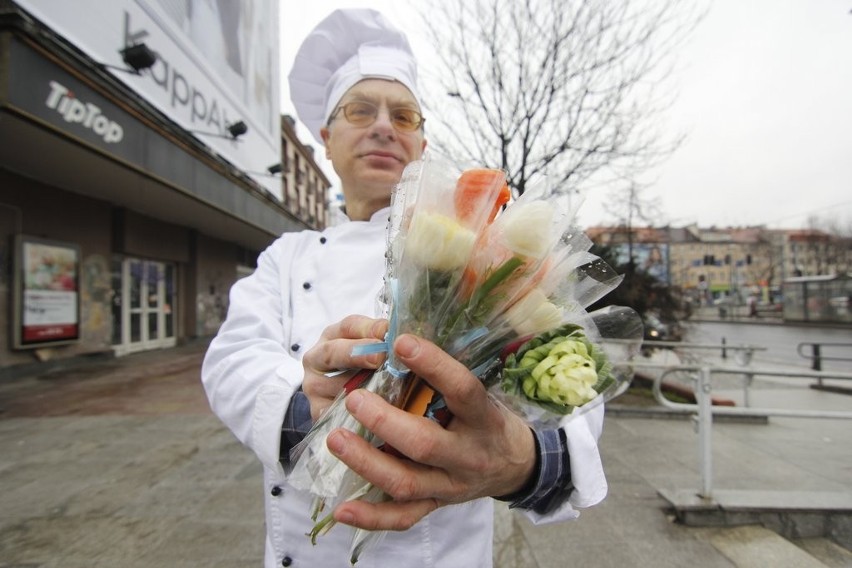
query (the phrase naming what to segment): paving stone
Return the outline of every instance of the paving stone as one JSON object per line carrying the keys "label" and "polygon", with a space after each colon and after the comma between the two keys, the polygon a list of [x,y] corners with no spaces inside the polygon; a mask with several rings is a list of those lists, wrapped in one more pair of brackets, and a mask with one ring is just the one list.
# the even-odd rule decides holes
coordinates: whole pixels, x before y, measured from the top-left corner
{"label": "paving stone", "polygon": [[[264,531],[262,466],[210,412],[198,377],[202,347],[190,347],[124,357],[93,368],[0,384],[0,568],[164,568],[224,568],[262,565]],[[774,552],[764,552],[765,532],[753,532],[735,539],[677,523],[660,490],[696,491],[702,481],[696,435],[690,420],[667,420],[607,415],[600,448],[611,488],[605,502],[582,512],[577,521],[537,527],[499,502],[495,506],[495,568],[550,568],[554,566],[720,568],[759,566],[754,559],[775,560]],[[773,419],[764,424],[725,423],[713,426],[714,488],[721,490],[852,491],[848,474],[852,465],[852,442],[848,436],[848,422]],[[851,533],[849,519],[837,518],[827,530],[838,540]],[[772,397],[797,396],[773,386]]]}

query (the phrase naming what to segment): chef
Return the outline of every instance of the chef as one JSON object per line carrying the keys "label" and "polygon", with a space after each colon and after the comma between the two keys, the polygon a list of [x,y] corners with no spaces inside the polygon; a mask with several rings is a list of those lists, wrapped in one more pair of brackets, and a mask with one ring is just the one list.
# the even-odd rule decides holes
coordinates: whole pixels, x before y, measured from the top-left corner
{"label": "chef", "polygon": [[257,271],[232,286],[228,315],[206,354],[201,375],[212,409],[263,464],[266,520],[265,566],[348,567],[353,527],[390,531],[361,557],[363,565],[397,567],[488,567],[492,566],[493,498],[506,501],[537,524],[577,518],[578,510],[603,500],[607,487],[597,447],[603,420],[602,406],[556,429],[531,429],[518,417],[490,400],[477,378],[427,340],[402,334],[392,346],[401,361],[443,394],[454,416],[447,428],[394,408],[376,396],[357,390],[349,394],[345,404],[355,418],[410,459],[384,454],[346,431],[333,431],[327,442],[330,452],[395,499],[383,503],[349,502],[333,511],[338,525],[313,546],[305,535],[313,526],[310,516],[311,497],[287,485],[289,452],[339,392],[350,375],[326,376],[337,369],[378,368],[383,358],[375,355],[352,356],[353,346],[383,340],[388,322],[377,317],[377,298],[382,288],[390,198],[406,164],[420,158],[426,147],[423,110],[418,92],[416,63],[406,36],[373,9],[353,9],[333,11],[304,39],[289,76],[291,96],[300,120],[321,144],[340,179],[348,222],[324,230],[284,234],[259,256]]}

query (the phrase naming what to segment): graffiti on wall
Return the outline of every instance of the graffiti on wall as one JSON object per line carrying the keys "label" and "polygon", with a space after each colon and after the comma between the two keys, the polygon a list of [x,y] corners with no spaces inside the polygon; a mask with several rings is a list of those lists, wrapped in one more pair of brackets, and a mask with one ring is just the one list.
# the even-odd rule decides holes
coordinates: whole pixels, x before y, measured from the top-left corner
{"label": "graffiti on wall", "polygon": [[81,332],[82,338],[88,345],[109,347],[111,343],[111,311],[113,291],[111,285],[111,274],[108,260],[100,255],[90,255],[83,260],[81,271]]}
{"label": "graffiti on wall", "polygon": [[208,273],[201,283],[196,297],[197,315],[196,325],[198,336],[212,335],[216,333],[227,316],[229,283],[222,272],[217,272],[213,274]]}

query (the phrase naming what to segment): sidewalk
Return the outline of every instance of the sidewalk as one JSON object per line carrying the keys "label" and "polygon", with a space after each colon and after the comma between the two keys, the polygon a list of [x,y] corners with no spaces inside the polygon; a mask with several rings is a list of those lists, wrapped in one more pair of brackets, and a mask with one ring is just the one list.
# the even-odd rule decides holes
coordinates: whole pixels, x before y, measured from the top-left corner
{"label": "sidewalk", "polygon": [[695,308],[689,319],[692,321],[713,321],[747,323],[774,324],[784,324],[781,311],[767,310],[765,309],[759,310],[757,316],[750,316],[747,305],[725,305],[723,306],[703,306]]}
{"label": "sidewalk", "polygon": [[[194,345],[169,350],[132,355],[46,376],[21,378],[0,385],[0,568],[230,567],[262,566],[263,534],[261,470],[252,454],[243,448],[209,411],[198,377],[204,346]],[[823,539],[802,539],[792,543],[759,526],[731,528],[693,528],[676,523],[659,491],[700,488],[699,460],[696,437],[691,421],[628,417],[608,413],[601,448],[611,490],[603,504],[583,512],[579,521],[537,528],[499,504],[496,512],[495,568],[545,568],[566,566],[615,567],[792,567],[852,565],[848,552]],[[773,418],[767,425],[727,423],[714,426],[714,486],[720,489],[830,492],[851,494],[852,448],[848,421]],[[851,407],[852,397],[815,391],[791,392],[775,387],[762,390],[756,396],[797,398],[808,404]]]}

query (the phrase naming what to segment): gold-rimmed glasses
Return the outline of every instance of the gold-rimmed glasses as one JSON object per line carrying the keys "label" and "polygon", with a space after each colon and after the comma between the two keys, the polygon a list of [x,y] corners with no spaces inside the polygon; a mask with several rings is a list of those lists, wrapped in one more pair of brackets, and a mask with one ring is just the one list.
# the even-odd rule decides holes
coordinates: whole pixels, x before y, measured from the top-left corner
{"label": "gold-rimmed glasses", "polygon": [[[377,119],[380,107],[370,102],[364,101],[351,101],[336,108],[329,119],[329,124],[342,111],[347,122],[357,127],[365,127],[374,123]],[[412,108],[405,107],[389,108],[390,122],[398,132],[413,132],[419,129],[425,121],[420,112]]]}

